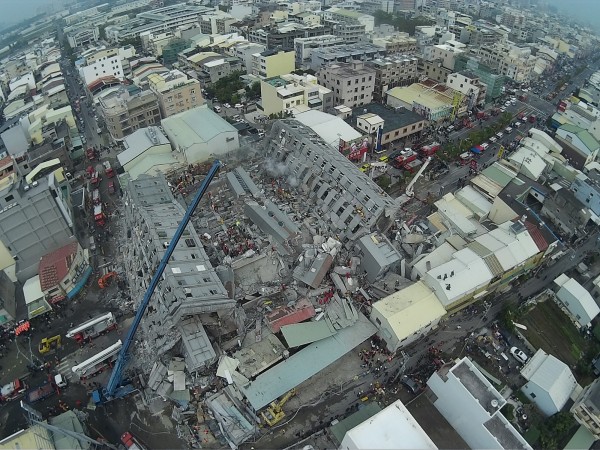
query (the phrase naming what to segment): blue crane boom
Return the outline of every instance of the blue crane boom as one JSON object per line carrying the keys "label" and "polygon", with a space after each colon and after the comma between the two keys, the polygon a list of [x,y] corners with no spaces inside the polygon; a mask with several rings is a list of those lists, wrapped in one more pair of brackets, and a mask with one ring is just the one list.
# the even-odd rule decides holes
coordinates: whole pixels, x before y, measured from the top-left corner
{"label": "blue crane boom", "polygon": [[160,279],[178,243],[194,212],[207,190],[214,177],[222,166],[220,161],[216,160],[213,164],[192,201],[188,207],[173,237],[170,242],[146,291],[125,339],[116,361],[109,380],[104,391],[97,390],[93,392],[93,399],[96,404],[122,397],[125,393],[131,392],[131,388],[120,390],[124,371],[127,362],[129,350],[140,323]]}

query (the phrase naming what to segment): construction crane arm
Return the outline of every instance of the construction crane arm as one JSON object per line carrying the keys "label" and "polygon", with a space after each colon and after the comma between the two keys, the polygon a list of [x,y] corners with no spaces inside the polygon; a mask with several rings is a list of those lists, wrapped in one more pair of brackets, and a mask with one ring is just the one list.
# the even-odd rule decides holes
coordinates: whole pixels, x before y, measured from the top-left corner
{"label": "construction crane arm", "polygon": [[120,351],[105,390],[102,394],[96,391],[93,396],[96,401],[104,397],[104,400],[112,400],[121,384],[129,350],[141,321],[159,281],[175,249],[197,206],[200,202],[218,171],[223,166],[220,161],[216,160],[213,164],[192,201],[188,207],[156,270],[146,291]]}
{"label": "construction crane arm", "polygon": [[432,159],[432,157],[428,157],[423,164],[417,173],[413,178],[407,187],[405,193],[408,197],[413,197],[414,193],[413,189],[415,184],[430,163]]}

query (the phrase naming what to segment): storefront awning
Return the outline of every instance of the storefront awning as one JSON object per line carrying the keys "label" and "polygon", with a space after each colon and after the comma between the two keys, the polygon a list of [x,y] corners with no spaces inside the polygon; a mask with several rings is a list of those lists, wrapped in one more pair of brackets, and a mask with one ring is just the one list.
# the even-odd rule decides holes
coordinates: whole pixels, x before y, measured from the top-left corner
{"label": "storefront awning", "polygon": [[91,266],[88,266],[88,267],[82,275],[81,277],[73,289],[67,293],[67,299],[71,299],[77,295],[81,290],[86,283],[93,270]]}

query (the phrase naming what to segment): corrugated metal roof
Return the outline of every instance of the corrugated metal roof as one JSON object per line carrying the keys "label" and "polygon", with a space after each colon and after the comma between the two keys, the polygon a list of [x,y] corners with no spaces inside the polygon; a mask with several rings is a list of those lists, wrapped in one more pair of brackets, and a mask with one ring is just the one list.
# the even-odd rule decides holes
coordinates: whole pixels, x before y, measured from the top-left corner
{"label": "corrugated metal roof", "polygon": [[484,256],[484,261],[494,276],[499,276],[503,274],[504,270],[500,262],[497,257],[493,254],[490,255],[485,257]]}
{"label": "corrugated metal roof", "polygon": [[549,245],[539,228],[534,224],[526,220],[525,225],[531,237],[537,246],[540,252],[545,251]]}
{"label": "corrugated metal roof", "polygon": [[470,243],[469,243],[467,247],[477,254],[483,258],[491,254],[491,250],[486,247],[479,242],[478,241],[474,241]]}
{"label": "corrugated metal roof", "polygon": [[307,299],[301,299],[293,306],[287,306],[278,308],[266,315],[266,320],[270,329],[275,333],[279,332],[282,326],[298,323],[311,318],[315,316],[315,310],[312,304]]}
{"label": "corrugated metal roof", "polygon": [[239,388],[255,411],[259,410],[324,369],[376,333],[377,329],[365,316],[359,313],[359,320],[351,327],[342,329],[335,335],[311,344],[257,377],[252,383]]}

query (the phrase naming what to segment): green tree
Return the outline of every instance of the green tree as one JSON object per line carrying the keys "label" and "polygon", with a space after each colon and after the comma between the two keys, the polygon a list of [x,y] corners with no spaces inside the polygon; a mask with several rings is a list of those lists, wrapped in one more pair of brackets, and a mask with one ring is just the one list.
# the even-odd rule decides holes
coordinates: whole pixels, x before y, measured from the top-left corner
{"label": "green tree", "polygon": [[255,82],[250,85],[246,86],[245,91],[246,89],[246,95],[248,99],[252,99],[253,100],[261,97],[261,85],[259,81]]}
{"label": "green tree", "polygon": [[373,15],[375,19],[375,25],[386,24],[392,25],[399,31],[408,33],[413,35],[417,26],[432,25],[434,21],[430,19],[423,17],[409,18],[386,12],[382,10],[378,10]]}

